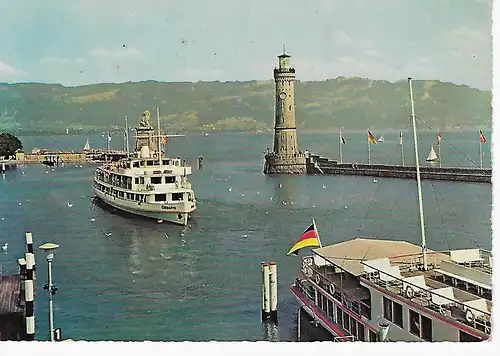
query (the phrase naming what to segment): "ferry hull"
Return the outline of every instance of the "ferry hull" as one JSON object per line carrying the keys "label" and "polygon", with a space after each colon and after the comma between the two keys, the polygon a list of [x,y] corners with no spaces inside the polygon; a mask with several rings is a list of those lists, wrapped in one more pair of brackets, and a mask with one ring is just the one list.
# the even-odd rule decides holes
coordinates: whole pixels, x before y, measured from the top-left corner
{"label": "ferry hull", "polygon": [[109,196],[94,188],[93,187],[93,192],[95,197],[96,197],[101,201],[114,208],[131,214],[153,219],[171,223],[183,226],[187,226],[190,216],[190,212],[161,212],[147,211],[136,209],[131,206],[129,206],[123,201],[119,199],[113,199],[113,197]]}

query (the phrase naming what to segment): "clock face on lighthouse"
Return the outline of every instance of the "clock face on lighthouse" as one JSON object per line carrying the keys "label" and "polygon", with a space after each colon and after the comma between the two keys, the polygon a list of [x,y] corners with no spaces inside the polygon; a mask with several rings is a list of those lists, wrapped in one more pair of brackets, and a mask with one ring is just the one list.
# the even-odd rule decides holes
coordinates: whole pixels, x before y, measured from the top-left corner
{"label": "clock face on lighthouse", "polygon": [[286,93],[285,92],[281,92],[279,95],[280,99],[284,100],[286,97]]}

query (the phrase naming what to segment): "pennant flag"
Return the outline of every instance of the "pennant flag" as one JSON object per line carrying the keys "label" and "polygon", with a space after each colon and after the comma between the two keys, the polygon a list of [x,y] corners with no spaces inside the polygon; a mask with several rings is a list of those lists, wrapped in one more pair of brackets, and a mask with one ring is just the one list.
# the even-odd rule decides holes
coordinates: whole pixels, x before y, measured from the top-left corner
{"label": "pennant flag", "polygon": [[438,131],[437,136],[437,145],[440,145],[441,143],[442,138],[440,133]]}
{"label": "pennant flag", "polygon": [[487,142],[486,138],[483,133],[481,129],[480,131],[480,143],[484,144],[485,143]]}
{"label": "pennant flag", "polygon": [[291,248],[288,252],[287,255],[293,254],[298,255],[299,250],[305,247],[311,247],[320,246],[319,237],[318,233],[313,223],[306,229],[302,235]]}
{"label": "pennant flag", "polygon": [[368,142],[372,144],[376,144],[376,141],[373,135],[370,131],[369,129],[368,131]]}
{"label": "pennant flag", "polygon": [[346,142],[343,135],[341,135],[341,140],[342,144],[344,144],[345,146]]}
{"label": "pennant flag", "polygon": [[399,144],[402,145],[403,145],[403,132],[401,129],[399,136]]}

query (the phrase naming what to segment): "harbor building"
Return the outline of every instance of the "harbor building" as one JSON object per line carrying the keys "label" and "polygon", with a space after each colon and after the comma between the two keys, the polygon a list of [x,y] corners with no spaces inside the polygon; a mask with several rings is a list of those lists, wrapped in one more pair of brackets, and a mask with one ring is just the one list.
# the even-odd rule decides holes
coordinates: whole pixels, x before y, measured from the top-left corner
{"label": "harbor building", "polygon": [[279,62],[278,67],[274,69],[275,92],[275,119],[273,148],[272,152],[266,152],[265,157],[264,174],[306,174],[306,155],[299,150],[299,146],[296,127],[294,96],[295,68],[290,66],[290,55],[286,54],[284,49],[283,54],[278,56]]}

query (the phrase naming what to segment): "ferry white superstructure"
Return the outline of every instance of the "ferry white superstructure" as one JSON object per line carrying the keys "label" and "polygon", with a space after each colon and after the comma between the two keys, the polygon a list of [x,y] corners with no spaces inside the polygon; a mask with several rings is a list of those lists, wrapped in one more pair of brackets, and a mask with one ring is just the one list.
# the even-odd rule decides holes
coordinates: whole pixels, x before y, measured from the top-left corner
{"label": "ferry white superstructure", "polygon": [[168,136],[160,134],[158,121],[158,132],[156,136],[149,119],[150,111],[144,111],[140,124],[136,129],[137,133],[135,152],[129,155],[129,157],[115,162],[106,163],[96,169],[93,185],[93,192],[96,197],[113,208],[133,214],[182,225],[187,225],[191,215],[197,208],[195,195],[188,178],[192,170],[181,157],[174,158],[162,157],[162,140],[168,140]]}

